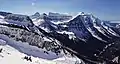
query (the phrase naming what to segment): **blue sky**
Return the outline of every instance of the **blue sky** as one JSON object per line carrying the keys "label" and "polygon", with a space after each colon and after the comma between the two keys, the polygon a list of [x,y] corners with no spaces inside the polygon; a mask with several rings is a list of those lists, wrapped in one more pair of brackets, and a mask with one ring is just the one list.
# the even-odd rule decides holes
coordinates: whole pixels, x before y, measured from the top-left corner
{"label": "blue sky", "polygon": [[120,20],[120,0],[0,0],[0,11],[4,11],[16,13],[31,15],[35,13],[36,12],[41,12],[39,13],[48,12],[56,12],[67,13],[74,14],[74,15],[78,13],[79,12],[91,13],[97,17],[98,17],[103,20]]}

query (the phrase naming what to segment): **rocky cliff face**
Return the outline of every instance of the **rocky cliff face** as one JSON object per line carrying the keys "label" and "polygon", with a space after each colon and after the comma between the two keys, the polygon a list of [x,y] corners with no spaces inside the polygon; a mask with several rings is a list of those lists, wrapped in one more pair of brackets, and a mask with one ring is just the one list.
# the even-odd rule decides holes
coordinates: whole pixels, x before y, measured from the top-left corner
{"label": "rocky cliff face", "polygon": [[55,44],[60,42],[56,40],[51,39],[53,38],[47,37],[43,34],[41,33],[42,34],[38,34],[31,32],[27,31],[27,30],[14,27],[15,28],[11,27],[6,27],[8,26],[4,27],[0,27],[0,34],[3,34],[16,41],[20,41],[25,43],[29,43],[30,45],[39,47],[40,48],[48,50],[46,51],[51,51],[57,54],[59,54],[60,53],[62,49],[61,48],[60,46],[61,45]]}
{"label": "rocky cliff face", "polygon": [[41,32],[40,31],[32,22],[32,21],[28,16],[24,15],[12,14],[10,14],[6,16],[5,17],[4,19],[0,19],[2,20],[0,24],[0,34],[6,35],[7,36],[11,39],[16,40],[14,41],[19,41],[28,43],[33,46],[36,46],[40,48],[44,49],[48,51],[51,51],[57,54],[57,55],[60,54],[63,49],[62,50],[61,45],[59,41],[50,37],[46,35],[45,35]]}

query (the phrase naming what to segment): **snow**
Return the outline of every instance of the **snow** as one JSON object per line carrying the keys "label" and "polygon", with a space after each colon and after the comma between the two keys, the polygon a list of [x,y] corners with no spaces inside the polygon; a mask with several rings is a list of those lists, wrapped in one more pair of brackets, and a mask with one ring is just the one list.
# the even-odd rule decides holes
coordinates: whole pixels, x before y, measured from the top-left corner
{"label": "snow", "polygon": [[62,34],[66,33],[64,34],[75,34],[73,32],[61,31],[62,32],[58,31],[57,32]]}
{"label": "snow", "polygon": [[93,30],[91,28],[87,28],[88,30],[93,36],[94,37],[102,41],[107,42],[105,41],[96,34],[95,35],[95,31],[91,31]]}
{"label": "snow", "polygon": [[4,20],[5,19],[0,19],[0,23],[3,24],[10,24]]}
{"label": "snow", "polygon": [[51,61],[40,58],[35,57],[31,56],[32,60],[32,62],[28,61],[24,59],[23,58],[28,55],[25,54],[20,52],[14,48],[8,45],[4,46],[0,46],[3,50],[2,54],[1,52],[0,55],[1,55],[0,58],[0,64],[56,64],[56,62]]}
{"label": "snow", "polygon": [[1,25],[0,26],[0,27],[4,27],[9,28],[7,26]]}
{"label": "snow", "polygon": [[106,29],[107,29],[108,32],[115,36],[119,36],[118,37],[120,36],[109,27],[104,25],[102,26]]}
{"label": "snow", "polygon": [[38,19],[34,18],[36,19],[32,19],[32,21],[36,21]]}
{"label": "snow", "polygon": [[85,15],[81,13],[83,12],[80,12],[76,15],[74,16],[69,20],[63,22],[68,22],[74,19],[78,16],[81,15]]}
{"label": "snow", "polygon": [[59,28],[55,25],[50,25],[56,29]]}
{"label": "snow", "polygon": [[44,22],[44,19],[38,19],[40,20],[32,19],[34,24],[37,26],[38,26]]}
{"label": "snow", "polygon": [[94,26],[97,30],[107,37],[110,38],[110,37],[106,35],[104,31],[101,30],[101,27],[95,26]]}
{"label": "snow", "polygon": [[39,27],[49,33],[51,31],[47,28],[43,27],[39,26]]}
{"label": "snow", "polygon": [[64,27],[69,27],[66,25],[61,25]]}
{"label": "snow", "polygon": [[57,25],[65,22],[62,21],[60,21],[54,22],[56,21],[51,21],[52,23]]}
{"label": "snow", "polygon": [[[64,57],[58,58],[58,59],[52,60],[56,62],[60,62],[56,64],[63,64],[64,61],[64,64],[68,64],[69,62],[70,64],[74,64],[78,62],[78,63],[81,63],[84,64],[81,60],[79,60],[78,58],[70,57],[69,58],[64,56]],[[71,62],[72,59],[74,62]],[[77,59],[78,61],[76,62]],[[67,60],[65,61],[65,60]],[[71,62],[71,63],[70,62]]]}
{"label": "snow", "polygon": [[64,34],[68,34],[69,35],[69,39],[71,39],[74,38],[72,39],[76,38],[73,32],[61,31],[57,31],[57,33]]}
{"label": "snow", "polygon": [[110,37],[106,35],[104,31],[101,29],[102,27],[96,25],[95,23],[98,22],[101,24],[103,24],[103,22],[99,21],[97,21],[95,17],[92,15],[91,14],[91,18],[93,23],[94,28],[95,28],[101,33],[109,38],[110,38]]}
{"label": "snow", "polygon": [[[47,54],[43,53],[43,49],[42,51],[41,49],[34,46],[29,45],[25,43],[23,44],[24,43],[14,41],[10,39],[6,36],[4,35],[0,35],[0,50],[1,48],[3,49],[1,54],[0,52],[0,64],[75,64],[77,62],[81,63],[81,60],[76,57],[61,56],[59,56],[59,57],[55,55],[51,52],[47,52],[50,54]],[[27,61],[27,60],[23,58],[26,56],[31,57],[32,61],[31,63],[31,61]],[[48,59],[48,58],[52,58],[53,59]],[[34,56],[37,55],[39,56]]]}
{"label": "snow", "polygon": [[120,36],[116,33],[110,28],[107,30],[112,34],[119,37]]}
{"label": "snow", "polygon": [[112,61],[118,63],[119,63],[119,56],[115,57]]}
{"label": "snow", "polygon": [[5,17],[0,15],[0,18],[3,19],[5,19],[3,18]]}
{"label": "snow", "polygon": [[[103,21],[99,21],[100,24],[106,29],[107,29],[108,32],[115,36],[118,36],[119,37],[117,33],[115,33],[109,26],[111,25],[107,26],[103,24],[105,23]],[[93,22],[95,28],[99,29],[97,30],[99,31],[106,36],[103,31],[100,30],[101,27],[97,27]],[[99,22],[94,20],[96,19],[92,17],[91,17],[91,18],[93,21],[94,22]]]}
{"label": "snow", "polygon": [[50,54],[45,54],[44,52],[45,50],[38,48],[34,46],[30,46],[30,45],[26,43],[18,42],[11,40],[6,36],[4,35],[0,35],[0,38],[4,40],[5,40],[8,45],[12,46],[21,52],[25,53],[29,55],[31,55],[35,57],[38,57],[50,60],[53,59],[55,59],[62,56],[63,55],[58,55],[58,56],[54,53],[49,51],[48,53]]}
{"label": "snow", "polygon": [[[65,57],[64,59],[64,57],[53,60],[49,61],[51,60],[46,60],[44,59],[31,56],[32,60],[32,62],[25,60],[27,59],[22,59],[26,56],[28,55],[22,53],[18,51],[14,48],[8,45],[4,46],[0,46],[0,47],[4,49],[5,50],[1,53],[0,54],[1,55],[0,58],[0,64],[75,64],[76,63],[76,59],[80,64],[81,62],[79,59],[75,58],[71,58]],[[2,56],[4,57],[1,57]]]}
{"label": "snow", "polygon": [[45,37],[43,37],[44,41],[46,41],[53,42],[51,40]]}
{"label": "snow", "polygon": [[1,39],[0,40],[0,45],[6,45],[6,41],[5,41]]}

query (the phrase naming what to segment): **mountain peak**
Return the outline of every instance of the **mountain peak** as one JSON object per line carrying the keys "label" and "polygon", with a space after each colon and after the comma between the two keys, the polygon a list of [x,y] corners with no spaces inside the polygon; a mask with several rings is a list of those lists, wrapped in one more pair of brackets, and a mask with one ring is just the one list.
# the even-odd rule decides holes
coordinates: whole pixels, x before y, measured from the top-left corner
{"label": "mountain peak", "polygon": [[38,12],[34,13],[36,14],[30,16],[31,19],[39,18],[40,17],[40,13]]}
{"label": "mountain peak", "polygon": [[0,15],[5,16],[9,15],[7,14],[12,14],[12,13],[0,11]]}
{"label": "mountain peak", "polygon": [[40,16],[40,14],[41,13],[37,12],[33,15],[38,16]]}

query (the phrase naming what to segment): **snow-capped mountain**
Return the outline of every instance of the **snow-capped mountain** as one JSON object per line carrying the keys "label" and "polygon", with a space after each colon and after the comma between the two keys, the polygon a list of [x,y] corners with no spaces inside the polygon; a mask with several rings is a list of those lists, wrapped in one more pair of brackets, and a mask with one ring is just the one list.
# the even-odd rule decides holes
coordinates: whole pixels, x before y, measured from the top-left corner
{"label": "snow-capped mountain", "polygon": [[66,21],[72,18],[72,16],[70,15],[57,13],[49,12],[48,17],[52,19],[51,20],[56,22],[61,21]]}
{"label": "snow-capped mountain", "polygon": [[[49,14],[45,14],[44,12],[43,14],[40,14],[37,12],[35,14],[30,16],[30,18],[32,19],[33,22],[36,26],[39,26],[41,29],[45,30],[46,32],[49,32],[58,29],[58,25],[55,24],[53,24],[57,22],[63,22],[63,21],[66,21],[70,19],[73,17],[69,15],[66,15],[66,14],[52,13],[52,12],[49,12]],[[53,23],[53,22],[55,22]]]}
{"label": "snow-capped mountain", "polygon": [[[43,35],[41,31],[40,33],[40,31],[32,22],[32,21],[28,16],[24,15],[8,14],[10,15],[7,15],[4,19],[0,19],[2,20],[0,23],[0,27],[1,25],[0,30],[0,34],[3,34],[8,36],[8,37],[13,39],[13,40],[25,42],[29,43],[31,45],[38,46],[36,47],[44,48],[44,46],[46,46],[52,49],[52,48],[48,46],[48,44],[52,46],[57,45],[54,47],[58,48],[59,47],[60,49],[59,45],[55,44],[54,43],[54,42],[58,43],[60,41],[54,40],[53,39],[49,37],[44,35],[44,33]],[[48,49],[47,47],[46,49]],[[58,50],[57,48],[56,50]]]}
{"label": "snow-capped mountain", "polygon": [[102,21],[99,19],[90,14],[85,14],[81,13],[75,16],[75,17],[71,19],[66,22],[67,21],[59,22],[55,22],[51,20],[48,16],[44,16],[44,18],[36,20],[37,21],[33,21],[33,23],[37,26],[39,26],[45,29],[47,29],[47,31],[56,31],[60,33],[70,33],[67,35],[75,35],[79,38],[85,41],[86,40],[91,36],[89,35],[93,36],[93,37],[105,42],[107,40],[114,36],[119,37],[119,33],[118,35],[114,30],[111,29],[113,28],[110,28],[110,24],[106,23],[107,22]]}
{"label": "snow-capped mountain", "polygon": [[[44,63],[47,64],[46,62],[49,61],[52,63],[52,62],[57,63],[68,64],[68,62],[69,60],[73,64],[77,62],[78,63],[82,63],[78,61],[76,59],[75,57],[75,61],[71,61],[71,60],[72,59],[74,59],[67,50],[63,48],[60,42],[56,39],[49,36],[49,34],[48,34],[43,30],[35,25],[29,17],[30,16],[15,14],[9,14],[5,16],[1,15],[0,22],[0,39],[2,39],[6,41],[8,46],[12,47],[16,49],[15,51],[17,50],[20,52],[15,52],[15,54],[19,53],[18,54],[20,57],[21,53],[24,53],[25,55],[41,58],[45,61],[47,61]],[[68,60],[67,62],[66,60],[65,63],[62,63],[64,60],[60,60],[58,59],[60,58],[64,59],[66,57],[64,56],[69,56]],[[31,49],[33,45],[35,48],[36,46],[37,50],[35,49]],[[21,62],[25,62],[19,58],[15,58],[21,61]],[[39,48],[41,51],[40,53],[38,50]],[[11,60],[13,56],[14,55],[11,55]],[[3,54],[2,58],[4,56],[4,52]],[[3,58],[4,59],[8,60],[9,59]],[[36,60],[39,62],[40,62],[40,60]],[[0,61],[4,61],[6,60],[2,60]],[[22,43],[21,44],[21,45],[18,44]],[[30,63],[33,64],[35,63]],[[70,56],[71,58],[70,60]],[[61,62],[59,61],[63,61]],[[2,18],[3,17],[5,18]],[[24,44],[25,43],[27,44]],[[32,51],[33,50],[35,51]],[[9,58],[10,60],[10,57]]]}
{"label": "snow-capped mountain", "polygon": [[44,14],[40,14],[39,12],[34,13],[36,14],[30,16],[31,19],[36,20],[34,19],[39,19],[39,18],[43,19],[43,15],[44,17],[45,15],[50,18],[50,20],[55,22],[62,21],[60,22],[65,21],[66,21],[72,18],[72,16],[67,14],[63,14],[50,12],[48,14],[42,13]]}
{"label": "snow-capped mountain", "polygon": [[41,16],[39,12],[34,13],[36,14],[30,16],[30,18],[35,19],[40,18],[40,16]]}
{"label": "snow-capped mountain", "polygon": [[[9,43],[7,44],[17,49],[21,54],[21,52],[25,54],[30,55],[34,57],[38,57],[44,59],[47,59],[45,58],[42,57],[49,57],[51,58],[47,58],[48,60],[60,58],[65,56],[69,56],[72,57],[76,56],[80,59],[84,61],[85,63],[92,64],[105,63],[109,64],[116,63],[114,60],[118,57],[119,57],[120,41],[120,33],[119,28],[114,27],[109,23],[101,20],[95,17],[91,14],[85,14],[82,12],[71,19],[63,21],[59,21],[54,20],[48,15],[44,13],[45,14],[41,14],[37,13],[31,17],[31,16],[15,14],[6,14],[6,16],[1,14],[0,17],[0,35],[4,35],[0,37],[0,38],[6,40],[6,39],[9,40],[10,39],[16,41],[13,43]],[[21,41],[24,45],[24,43],[27,43],[30,44],[26,46],[32,46],[38,47],[39,50],[44,50],[41,52],[34,53],[32,52],[24,52],[22,48],[23,48],[27,47],[23,45],[22,46],[18,46]],[[40,53],[40,54],[44,54],[43,56],[39,55],[38,56],[36,55]],[[50,54],[51,55],[46,55],[46,54]],[[57,14],[53,14],[51,15],[55,15]],[[57,16],[59,16],[58,13]],[[35,50],[37,49],[32,49]],[[29,47],[31,48],[33,47]],[[79,61],[78,63],[80,63]],[[23,46],[25,47],[22,47]]]}
{"label": "snow-capped mountain", "polygon": [[32,19],[34,24],[35,25],[44,30],[47,32],[53,31],[53,30],[57,29],[57,25],[54,24],[50,21],[52,21],[51,18],[48,17],[47,14],[43,13],[39,18],[36,18]]}
{"label": "snow-capped mountain", "polygon": [[[101,58],[112,60],[114,57],[113,56],[109,57],[109,55],[113,54],[113,53],[118,50],[114,50],[114,52],[109,51],[112,50],[111,48],[114,44],[116,49],[118,42],[120,39],[119,31],[111,25],[111,23],[106,22],[99,19],[95,17],[91,14],[87,14],[81,13],[77,15],[71,19],[67,21],[59,22],[50,21],[49,17],[46,16],[43,20],[44,22],[47,21],[49,25],[45,27],[43,25],[44,29],[50,29],[50,27],[49,26],[54,26],[57,28],[52,27],[52,29],[47,31],[51,31],[52,37],[53,37],[61,42],[63,45],[68,47],[79,53],[81,55],[85,55],[87,59],[88,58],[91,59],[93,61],[103,61],[103,59]],[[70,43],[67,43],[68,42]],[[89,51],[91,52],[88,52]],[[100,60],[97,60],[98,59]]]}

